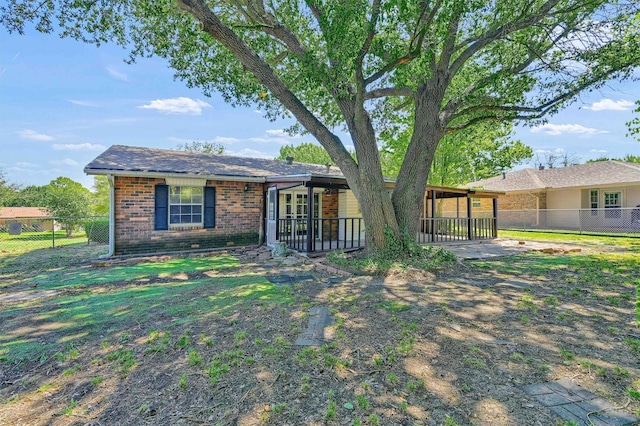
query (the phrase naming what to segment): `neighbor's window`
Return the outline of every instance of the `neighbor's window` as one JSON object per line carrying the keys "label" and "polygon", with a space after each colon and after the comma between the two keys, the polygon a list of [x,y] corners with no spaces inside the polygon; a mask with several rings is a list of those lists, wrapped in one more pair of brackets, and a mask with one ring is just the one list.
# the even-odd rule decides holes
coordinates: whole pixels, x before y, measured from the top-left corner
{"label": "neighbor's window", "polygon": [[203,224],[203,187],[171,186],[169,194],[169,224],[175,225],[178,224]]}
{"label": "neighbor's window", "polygon": [[481,199],[479,198],[472,198],[472,207],[476,208],[480,208],[481,206]]}

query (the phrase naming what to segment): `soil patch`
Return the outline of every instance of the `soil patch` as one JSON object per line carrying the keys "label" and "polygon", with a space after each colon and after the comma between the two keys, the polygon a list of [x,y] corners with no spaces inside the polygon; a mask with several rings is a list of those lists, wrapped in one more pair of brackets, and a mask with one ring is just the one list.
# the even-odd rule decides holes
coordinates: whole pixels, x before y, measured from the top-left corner
{"label": "soil patch", "polygon": [[[0,424],[59,425],[109,424],[170,425],[325,425],[377,424],[384,425],[554,425],[562,419],[550,408],[522,390],[527,385],[564,380],[580,386],[630,416],[640,409],[630,390],[640,391],[640,344],[635,313],[638,265],[631,260],[610,258],[605,262],[590,253],[559,254],[531,253],[517,257],[461,262],[455,270],[432,273],[410,270],[383,277],[334,275],[317,269],[305,258],[268,259],[259,248],[251,251],[228,251],[241,262],[222,268],[173,271],[168,275],[145,276],[143,282],[124,280],[101,283],[83,283],[72,292],[35,300],[4,303],[0,318],[0,344],[34,339],[34,357],[11,359],[11,349],[0,357]],[[98,330],[80,327],[44,329],[65,306],[62,296],[69,298],[103,297],[113,319]],[[295,346],[295,341],[308,328],[311,312],[319,311],[323,306],[336,323],[324,325],[329,339],[314,346]],[[96,312],[79,310],[67,318],[80,324]],[[108,304],[107,294],[128,290],[118,304]],[[288,285],[274,284],[266,278],[286,274]],[[172,285],[169,295],[152,292]],[[146,312],[144,317],[131,314],[133,308]]]}

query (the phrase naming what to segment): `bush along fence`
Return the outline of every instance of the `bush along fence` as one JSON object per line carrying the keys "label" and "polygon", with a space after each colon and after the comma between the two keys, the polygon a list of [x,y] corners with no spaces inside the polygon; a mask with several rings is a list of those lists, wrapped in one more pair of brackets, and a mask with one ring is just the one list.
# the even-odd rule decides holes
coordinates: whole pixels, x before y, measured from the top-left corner
{"label": "bush along fence", "polygon": [[561,230],[585,233],[626,234],[640,236],[640,206],[632,208],[573,209],[533,210],[498,210],[498,228],[508,230]]}
{"label": "bush along fence", "polygon": [[0,217],[0,254],[5,253],[29,251],[39,249],[81,244],[109,244],[109,221],[107,217],[101,216],[91,216],[89,217],[26,217],[18,218]]}

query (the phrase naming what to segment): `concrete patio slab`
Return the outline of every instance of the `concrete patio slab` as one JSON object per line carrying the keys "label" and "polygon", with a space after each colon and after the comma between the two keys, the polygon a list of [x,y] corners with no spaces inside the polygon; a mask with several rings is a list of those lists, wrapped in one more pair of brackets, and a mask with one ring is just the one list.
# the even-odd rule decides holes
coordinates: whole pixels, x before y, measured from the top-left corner
{"label": "concrete patio slab", "polygon": [[567,379],[557,381],[528,385],[521,387],[525,392],[564,420],[574,422],[582,426],[630,426],[636,424],[640,419],[616,408],[608,402]]}
{"label": "concrete patio slab", "polygon": [[521,254],[532,250],[541,251],[546,250],[552,253],[557,251],[568,252],[578,250],[584,252],[590,249],[572,244],[549,242],[541,242],[523,241],[502,239],[498,239],[442,244],[442,247],[455,253],[459,258],[471,260],[507,256]]}

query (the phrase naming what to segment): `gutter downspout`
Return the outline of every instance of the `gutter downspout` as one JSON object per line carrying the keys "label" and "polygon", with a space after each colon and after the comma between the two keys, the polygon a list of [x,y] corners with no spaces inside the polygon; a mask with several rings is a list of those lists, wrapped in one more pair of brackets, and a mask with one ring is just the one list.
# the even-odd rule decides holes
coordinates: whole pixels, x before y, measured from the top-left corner
{"label": "gutter downspout", "polygon": [[109,217],[109,251],[106,255],[101,255],[100,258],[107,258],[113,256],[115,251],[115,185],[114,178],[112,174],[107,174],[107,178],[109,185],[110,190]]}

